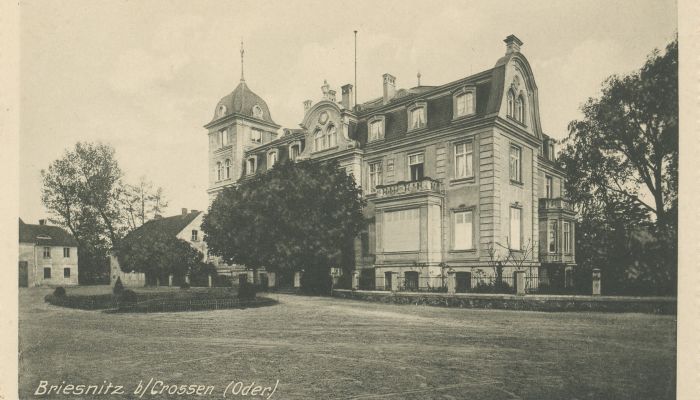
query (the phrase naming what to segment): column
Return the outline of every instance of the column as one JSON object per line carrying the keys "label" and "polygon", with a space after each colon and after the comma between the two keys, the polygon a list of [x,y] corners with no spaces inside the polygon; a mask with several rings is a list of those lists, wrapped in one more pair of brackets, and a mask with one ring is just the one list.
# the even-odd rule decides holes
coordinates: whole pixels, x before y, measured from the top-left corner
{"label": "column", "polygon": [[593,296],[597,296],[601,295],[601,272],[599,268],[594,268],[592,271],[592,294]]}
{"label": "column", "polygon": [[359,280],[360,272],[356,270],[352,272],[352,290],[358,290],[359,288]]}
{"label": "column", "polygon": [[447,273],[447,290],[448,294],[452,294],[456,293],[456,272],[451,271]]}

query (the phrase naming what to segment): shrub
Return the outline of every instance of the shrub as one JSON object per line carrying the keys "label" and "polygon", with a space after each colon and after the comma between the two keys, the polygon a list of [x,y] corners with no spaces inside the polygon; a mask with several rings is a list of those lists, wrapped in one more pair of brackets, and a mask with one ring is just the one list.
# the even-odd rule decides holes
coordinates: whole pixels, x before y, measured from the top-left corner
{"label": "shrub", "polygon": [[181,289],[190,289],[191,285],[187,282],[185,282],[187,281],[183,282],[180,286]]}
{"label": "shrub", "polygon": [[127,289],[122,292],[118,298],[118,302],[122,304],[133,304],[137,303],[137,296],[136,294],[133,290]]}
{"label": "shrub", "polygon": [[61,298],[66,296],[66,292],[64,288],[62,287],[57,287],[54,291],[54,293],[53,293],[55,297]]}
{"label": "shrub", "polygon": [[125,289],[121,281],[120,277],[118,277],[116,282],[113,288],[113,294],[117,296],[119,296]]}
{"label": "shrub", "polygon": [[246,281],[239,286],[238,293],[238,299],[242,301],[254,300],[256,296],[256,286]]}

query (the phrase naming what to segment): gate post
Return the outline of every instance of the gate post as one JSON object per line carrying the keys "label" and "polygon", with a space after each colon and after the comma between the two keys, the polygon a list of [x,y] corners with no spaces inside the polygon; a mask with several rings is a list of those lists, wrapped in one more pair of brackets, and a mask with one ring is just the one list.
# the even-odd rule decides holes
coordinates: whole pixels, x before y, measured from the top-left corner
{"label": "gate post", "polygon": [[451,271],[447,273],[447,293],[450,294],[455,294],[456,292],[456,272],[452,271]]}
{"label": "gate post", "polygon": [[298,271],[294,273],[294,287],[296,288],[300,288],[301,286],[301,274],[303,274],[299,271]]}
{"label": "gate post", "polygon": [[601,295],[601,272],[599,268],[594,268],[592,271],[592,294],[593,296],[597,296]]}
{"label": "gate post", "polygon": [[355,270],[352,273],[352,287],[351,285],[352,290],[358,290],[359,288],[359,278],[360,274],[359,271]]}
{"label": "gate post", "polygon": [[399,286],[398,283],[398,272],[390,272],[391,274],[391,291],[394,292],[398,291]]}
{"label": "gate post", "polygon": [[519,295],[524,295],[526,294],[525,287],[525,271],[515,271],[514,276],[515,274],[515,278],[516,294]]}
{"label": "gate post", "polygon": [[168,286],[171,287],[172,287],[173,283],[173,274],[169,274],[168,281]]}
{"label": "gate post", "polygon": [[208,276],[208,287],[210,287],[211,289],[212,285],[212,277],[210,273]]}
{"label": "gate post", "polygon": [[268,272],[268,288],[274,288],[276,285],[276,276],[275,272]]}

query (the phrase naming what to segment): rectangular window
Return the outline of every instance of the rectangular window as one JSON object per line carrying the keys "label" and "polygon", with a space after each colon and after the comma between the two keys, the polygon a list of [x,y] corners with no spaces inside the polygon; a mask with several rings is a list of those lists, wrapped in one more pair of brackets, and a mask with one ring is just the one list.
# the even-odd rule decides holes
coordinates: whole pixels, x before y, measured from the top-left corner
{"label": "rectangular window", "polygon": [[227,146],[229,143],[229,137],[228,132],[229,131],[225,130],[220,131],[220,132],[222,139],[221,144],[222,142],[222,146]]}
{"label": "rectangular window", "polygon": [[198,241],[198,230],[192,230],[191,233],[191,241],[195,242]]}
{"label": "rectangular window", "polygon": [[267,169],[269,170],[273,168],[277,161],[277,152],[272,152],[268,154],[268,162]]}
{"label": "rectangular window", "polygon": [[552,161],[555,161],[555,152],[554,143],[552,142],[550,142],[548,148],[548,159]]}
{"label": "rectangular window", "polygon": [[49,247],[43,247],[43,258],[51,258],[51,248]]}
{"label": "rectangular window", "polygon": [[458,95],[456,98],[456,110],[457,116],[461,116],[468,115],[474,113],[474,93],[469,92]]}
{"label": "rectangular window", "polygon": [[546,197],[551,199],[551,198],[555,197],[553,195],[553,179],[552,177],[547,175],[545,178],[546,180]]}
{"label": "rectangular window", "polygon": [[69,268],[64,268],[64,278],[70,278],[71,274],[71,269]]}
{"label": "rectangular window", "polygon": [[548,251],[551,253],[555,253],[557,250],[557,245],[558,233],[557,231],[558,225],[556,220],[550,220],[548,226]]}
{"label": "rectangular window", "polygon": [[455,145],[455,178],[468,178],[474,176],[473,171],[473,143],[471,142],[464,143]]}
{"label": "rectangular window", "polygon": [[369,141],[379,140],[379,139],[383,138],[382,125],[383,125],[381,120],[377,121],[375,121],[370,124],[369,135]]}
{"label": "rectangular window", "polygon": [[510,181],[521,182],[522,177],[521,174],[521,151],[520,147],[511,144],[510,151]]}
{"label": "rectangular window", "polygon": [[49,267],[45,267],[44,270],[44,279],[51,279],[51,268]]}
{"label": "rectangular window", "polygon": [[515,207],[511,207],[510,212],[510,234],[509,241],[510,249],[515,250],[521,250],[522,215],[522,209]]}
{"label": "rectangular window", "polygon": [[408,156],[409,163],[409,169],[411,181],[415,181],[422,180],[424,176],[424,170],[423,166],[424,162],[424,153],[413,154]]}
{"label": "rectangular window", "polygon": [[247,162],[247,173],[250,174],[254,174],[256,169],[256,162],[255,158],[249,158]]}
{"label": "rectangular window", "polygon": [[64,247],[63,250],[63,257],[66,258],[70,258],[70,248],[68,247]]}
{"label": "rectangular window", "polygon": [[255,129],[251,129],[251,142],[256,143],[261,143],[262,141],[262,132],[259,130]]}
{"label": "rectangular window", "polygon": [[454,213],[454,249],[456,250],[473,249],[473,215],[472,211],[462,211]]}
{"label": "rectangular window", "polygon": [[571,226],[570,222],[566,221],[562,221],[563,235],[563,250],[565,254],[570,254],[571,252]]}
{"label": "rectangular window", "polygon": [[388,252],[405,251],[418,251],[420,240],[420,227],[419,220],[420,212],[418,208],[404,210],[384,212],[383,243],[384,250]]}
{"label": "rectangular window", "polygon": [[373,194],[376,190],[376,186],[381,185],[382,183],[382,162],[374,162],[369,164],[369,192]]}
{"label": "rectangular window", "polygon": [[411,122],[410,125],[411,129],[421,128],[425,126],[425,107],[418,107],[410,111],[410,118]]}
{"label": "rectangular window", "polygon": [[293,145],[291,148],[290,155],[290,159],[293,161],[295,161],[299,155],[300,151],[299,145]]}

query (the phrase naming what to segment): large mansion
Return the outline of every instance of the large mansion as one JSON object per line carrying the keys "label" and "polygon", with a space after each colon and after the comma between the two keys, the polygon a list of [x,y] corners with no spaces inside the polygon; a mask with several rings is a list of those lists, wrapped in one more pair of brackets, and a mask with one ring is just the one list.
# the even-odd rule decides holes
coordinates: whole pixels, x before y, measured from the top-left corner
{"label": "large mansion", "polygon": [[212,120],[206,126],[209,143],[209,193],[211,201],[223,189],[248,175],[263,173],[281,160],[336,160],[362,187],[368,203],[364,212],[370,227],[355,241],[355,267],[370,286],[388,289],[397,278],[405,287],[438,285],[448,269],[457,274],[457,288],[464,291],[497,272],[508,277],[514,268],[526,269],[533,282],[548,282],[555,278],[565,282],[575,261],[574,214],[565,197],[563,172],[554,161],[554,142],[541,130],[536,81],[528,61],[521,51],[522,42],[513,34],[505,39],[505,55],[497,60],[493,68],[440,86],[397,87],[396,78],[388,73],[382,76],[384,96],[355,105],[351,83],[340,87],[340,98],[326,82],[322,87],[322,98],[314,104],[311,100],[304,101],[304,114],[299,128],[287,129],[275,123],[267,103],[252,91],[243,78],[235,90],[217,102]]}

